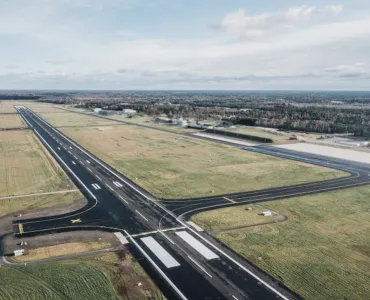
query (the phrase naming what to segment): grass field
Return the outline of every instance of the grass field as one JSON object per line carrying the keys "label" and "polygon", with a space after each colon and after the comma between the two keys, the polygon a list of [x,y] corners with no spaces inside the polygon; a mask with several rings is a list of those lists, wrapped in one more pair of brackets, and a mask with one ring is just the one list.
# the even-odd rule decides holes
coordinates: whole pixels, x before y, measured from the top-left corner
{"label": "grass field", "polygon": [[15,257],[12,258],[12,261],[19,262],[26,262],[45,259],[54,257],[77,254],[107,248],[109,248],[110,244],[106,242],[100,241],[95,241],[93,242],[81,242],[60,244],[52,246],[43,247],[35,249],[30,249],[26,255]]}
{"label": "grass field", "polygon": [[[128,254],[118,257],[116,254],[110,253],[100,255],[77,259],[65,262],[43,264],[31,266],[10,269],[5,267],[0,268],[0,279],[2,283],[0,286],[0,300],[59,300],[70,299],[77,300],[96,299],[107,300],[122,299],[126,300],[157,299],[157,300],[164,299],[162,295],[146,275],[138,263],[131,258]],[[140,281],[142,286],[137,286]]]}
{"label": "grass field", "polygon": [[276,158],[246,151],[227,146],[164,132],[129,125],[125,126],[111,126],[91,128],[65,128],[61,130],[96,155],[110,164],[142,186],[161,198],[180,198],[206,196],[267,188],[339,177],[346,174],[334,170]]}
{"label": "grass field", "polygon": [[[244,226],[254,225],[273,221],[282,219],[281,215],[275,214],[269,217],[265,217],[259,214],[269,209],[261,207],[257,205],[244,205],[240,206],[230,207],[222,209],[218,209],[200,213],[192,217],[192,221],[193,221],[204,229],[207,230],[220,230]],[[247,210],[248,207],[252,210]]]}
{"label": "grass field", "polygon": [[68,205],[84,197],[80,192],[73,192],[71,193],[66,193],[46,195],[33,196],[29,197],[19,198],[6,199],[0,200],[0,217],[10,213],[21,211],[26,211],[43,208],[62,206]]}
{"label": "grass field", "polygon": [[[290,288],[298,293],[306,299],[318,300],[337,299],[345,299],[358,300],[367,299],[370,292],[370,208],[369,204],[370,194],[370,186],[353,189],[264,203],[268,207],[283,213],[289,218],[287,222],[253,227],[217,234],[216,237],[231,248],[286,284]],[[213,223],[208,222],[212,228],[219,228],[225,225],[217,220],[227,211],[221,209],[214,217]],[[236,211],[235,215],[229,215],[229,219],[237,220],[241,212]]]}
{"label": "grass field", "polygon": [[11,132],[0,132],[0,197],[33,193],[49,192],[53,191],[73,189],[75,188],[73,184],[64,172],[51,156],[30,131],[15,131]]}
{"label": "grass field", "polygon": [[0,101],[0,113],[16,113],[16,111],[13,106],[15,102],[11,101]]}
{"label": "grass field", "polygon": [[25,123],[18,115],[14,114],[15,115],[0,115],[0,129],[3,128],[22,128],[27,127]]}
{"label": "grass field", "polygon": [[118,122],[95,117],[71,112],[64,112],[60,110],[55,113],[40,113],[38,114],[48,122],[52,124],[56,127],[74,126],[78,127],[79,126],[88,126],[111,125],[121,125]]}

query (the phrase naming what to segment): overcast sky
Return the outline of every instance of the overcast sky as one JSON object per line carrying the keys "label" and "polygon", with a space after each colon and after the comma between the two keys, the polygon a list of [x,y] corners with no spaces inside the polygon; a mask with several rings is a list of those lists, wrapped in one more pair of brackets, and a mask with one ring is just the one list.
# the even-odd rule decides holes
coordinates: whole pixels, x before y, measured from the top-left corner
{"label": "overcast sky", "polygon": [[241,90],[274,89],[370,90],[370,0],[319,1],[265,0],[252,1],[246,0],[0,0],[0,89],[234,89]]}

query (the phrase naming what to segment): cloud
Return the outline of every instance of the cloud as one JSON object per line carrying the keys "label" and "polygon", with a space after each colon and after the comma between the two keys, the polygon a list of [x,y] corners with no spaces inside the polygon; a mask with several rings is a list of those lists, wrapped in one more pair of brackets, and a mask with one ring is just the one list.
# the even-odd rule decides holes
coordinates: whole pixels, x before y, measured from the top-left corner
{"label": "cloud", "polygon": [[332,67],[325,68],[322,72],[322,74],[332,76],[336,76],[346,78],[366,77],[370,77],[370,66],[369,64],[361,63],[354,63],[356,64],[348,65],[339,65]]}
{"label": "cloud", "polygon": [[285,11],[269,12],[253,15],[248,15],[246,11],[243,9],[230,13],[223,17],[216,27],[223,30],[240,34],[244,34],[252,36],[256,36],[271,30],[275,31],[278,28],[291,28],[315,20],[325,17],[339,14],[344,8],[340,5],[330,5],[319,7],[315,6],[304,5],[297,7],[292,7]]}

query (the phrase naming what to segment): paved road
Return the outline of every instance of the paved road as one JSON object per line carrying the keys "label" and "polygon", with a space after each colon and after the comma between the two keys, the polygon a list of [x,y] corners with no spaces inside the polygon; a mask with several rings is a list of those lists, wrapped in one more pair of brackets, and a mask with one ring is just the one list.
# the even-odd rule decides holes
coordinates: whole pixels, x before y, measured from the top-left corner
{"label": "paved road", "polygon": [[18,112],[87,198],[88,202],[87,206],[74,212],[57,216],[14,221],[14,230],[17,236],[28,236],[73,230],[90,229],[98,229],[124,233],[129,242],[129,246],[135,255],[143,257],[152,271],[155,281],[163,283],[161,287],[171,293],[170,298],[191,299],[290,299],[297,298],[278,283],[264,274],[260,274],[237,255],[219,244],[207,235],[196,232],[152,196],[64,135],[31,111],[24,107],[17,107]]}

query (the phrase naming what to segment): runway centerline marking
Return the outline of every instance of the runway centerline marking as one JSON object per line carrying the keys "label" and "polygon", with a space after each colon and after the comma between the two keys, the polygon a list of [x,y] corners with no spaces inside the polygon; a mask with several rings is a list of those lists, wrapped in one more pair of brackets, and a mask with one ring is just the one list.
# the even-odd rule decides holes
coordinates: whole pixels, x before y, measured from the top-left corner
{"label": "runway centerline marking", "polygon": [[136,212],[137,213],[145,220],[148,222],[148,219],[137,210],[135,210]]}
{"label": "runway centerline marking", "polygon": [[237,203],[237,202],[229,198],[225,197],[224,198],[224,199],[232,203]]}
{"label": "runway centerline marking", "polygon": [[91,173],[92,171],[88,166],[87,168]]}
{"label": "runway centerline marking", "polygon": [[73,161],[71,162],[75,165],[77,164]]}
{"label": "runway centerline marking", "polygon": [[89,164],[90,164],[90,161],[88,160],[85,161]]}
{"label": "runway centerline marking", "polygon": [[195,264],[205,273],[211,278],[212,278],[212,275],[211,275],[206,271],[204,267],[203,267],[196,261],[190,256],[187,257]]}
{"label": "runway centerline marking", "polygon": [[118,197],[125,202],[126,204],[130,204],[121,196]]}

